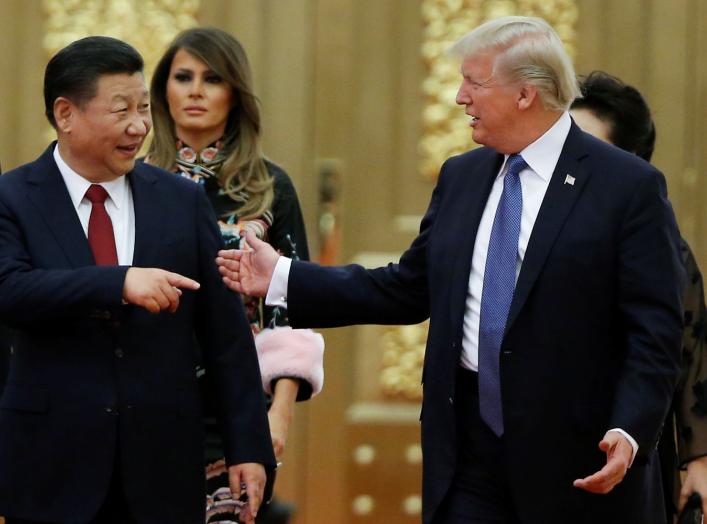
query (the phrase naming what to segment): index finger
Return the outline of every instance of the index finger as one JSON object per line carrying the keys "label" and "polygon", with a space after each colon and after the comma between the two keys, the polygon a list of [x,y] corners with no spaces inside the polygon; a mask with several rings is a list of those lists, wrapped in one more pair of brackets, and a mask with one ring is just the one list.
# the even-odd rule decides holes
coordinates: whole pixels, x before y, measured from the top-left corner
{"label": "index finger", "polygon": [[261,504],[262,500],[262,490],[259,482],[252,480],[247,483],[246,490],[250,507],[253,517],[255,517]]}
{"label": "index finger", "polygon": [[615,483],[614,478],[618,476],[619,472],[616,464],[609,462],[599,471],[585,478],[575,480],[573,484],[574,486],[588,491],[601,493],[608,489],[611,489]]}
{"label": "index finger", "polygon": [[200,286],[199,282],[189,278],[176,273],[167,272],[167,279],[170,285],[177,288],[182,288],[194,290],[198,290]]}
{"label": "index finger", "polygon": [[227,250],[220,250],[217,254],[217,256],[223,258],[227,260],[238,260],[242,256],[243,252],[242,250],[231,249]]}

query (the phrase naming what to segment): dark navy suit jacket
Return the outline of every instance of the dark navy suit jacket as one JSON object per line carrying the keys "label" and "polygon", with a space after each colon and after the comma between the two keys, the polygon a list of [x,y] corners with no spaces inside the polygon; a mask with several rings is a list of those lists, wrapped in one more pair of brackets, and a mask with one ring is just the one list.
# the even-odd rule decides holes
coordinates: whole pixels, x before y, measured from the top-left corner
{"label": "dark navy suit jacket", "polygon": [[[662,517],[660,483],[655,461],[655,447],[679,371],[681,331],[681,268],[677,249],[678,232],[661,174],[644,161],[585,134],[573,123],[538,215],[519,275],[502,345],[501,366],[505,429],[504,441],[512,497],[524,524],[611,523],[658,523]],[[485,147],[449,159],[444,165],[417,238],[396,264],[368,271],[358,266],[323,268],[295,261],[291,268],[288,293],[289,318],[294,326],[328,327],[356,323],[414,323],[431,318],[423,373],[424,393],[422,419],[424,522],[429,522],[453,480],[458,445],[455,428],[454,393],[462,339],[462,325],[475,235],[494,179],[504,157]],[[607,458],[597,447],[606,430],[621,427],[637,440],[640,452],[623,482],[608,495],[593,495],[574,488],[571,482],[601,469]],[[567,173],[574,177],[574,184],[565,183]]]}
{"label": "dark navy suit jacket", "polygon": [[239,297],[224,286],[213,261],[222,241],[208,200],[199,185],[139,162],[128,176],[134,202],[135,220],[134,266],[163,268],[200,281],[200,291],[184,291],[177,313],[150,314],[142,308],[122,304],[122,291],[127,267],[95,267],[92,253],[50,148],[37,160],[0,177],[0,318],[16,329],[7,385],[0,401],[0,514],[38,521],[85,522],[95,514],[108,488],[117,449],[129,507],[140,522],[179,523],[204,523],[205,489],[201,404],[195,373],[196,364],[202,357],[218,393],[227,463],[274,463],[254,343]]}

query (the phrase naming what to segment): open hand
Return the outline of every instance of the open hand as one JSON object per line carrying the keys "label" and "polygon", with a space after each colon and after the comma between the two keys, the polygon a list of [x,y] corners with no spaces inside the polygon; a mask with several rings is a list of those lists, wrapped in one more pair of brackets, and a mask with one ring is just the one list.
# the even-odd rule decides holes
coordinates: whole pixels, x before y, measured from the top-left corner
{"label": "open hand", "polygon": [[606,465],[599,471],[585,478],[575,480],[573,484],[576,487],[592,493],[601,494],[607,494],[618,484],[622,481],[625,476],[633,456],[633,448],[630,442],[620,433],[616,431],[610,431],[605,434],[603,439],[599,444],[599,448],[606,453],[607,459]]}
{"label": "open hand", "polygon": [[246,239],[249,250],[220,250],[216,261],[225,284],[234,291],[251,296],[264,297],[267,292],[279,255],[273,247],[257,238],[252,232],[247,232]]}

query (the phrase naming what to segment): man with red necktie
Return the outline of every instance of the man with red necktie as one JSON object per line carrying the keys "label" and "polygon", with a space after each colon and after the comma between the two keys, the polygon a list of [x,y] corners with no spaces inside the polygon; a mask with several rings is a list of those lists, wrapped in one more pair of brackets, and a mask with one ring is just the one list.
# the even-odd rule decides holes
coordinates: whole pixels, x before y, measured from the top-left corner
{"label": "man with red necktie", "polygon": [[250,503],[240,515],[252,524],[262,496],[266,467],[275,467],[254,344],[240,299],[223,285],[213,260],[222,242],[213,212],[200,186],[134,160],[151,125],[148,93],[144,83],[142,58],[131,46],[110,37],[89,37],[70,44],[51,59],[45,73],[45,111],[59,138],[36,160],[0,177],[0,318],[15,329],[8,380],[0,402],[0,512],[12,524],[40,522],[153,523],[204,522],[203,436],[200,398],[194,369],[203,362],[217,389],[226,458],[232,493],[247,494]]}

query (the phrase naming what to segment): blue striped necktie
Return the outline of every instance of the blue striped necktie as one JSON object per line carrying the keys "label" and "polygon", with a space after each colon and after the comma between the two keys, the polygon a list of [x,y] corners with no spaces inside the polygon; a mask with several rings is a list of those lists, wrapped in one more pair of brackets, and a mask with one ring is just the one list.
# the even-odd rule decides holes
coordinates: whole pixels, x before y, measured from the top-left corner
{"label": "blue striped necktie", "polygon": [[498,437],[502,436],[504,431],[500,373],[500,350],[515,286],[517,260],[522,208],[522,191],[519,174],[528,165],[520,155],[515,154],[508,157],[503,189],[493,223],[486,260],[481,301],[478,351],[479,365],[479,397],[481,418]]}

